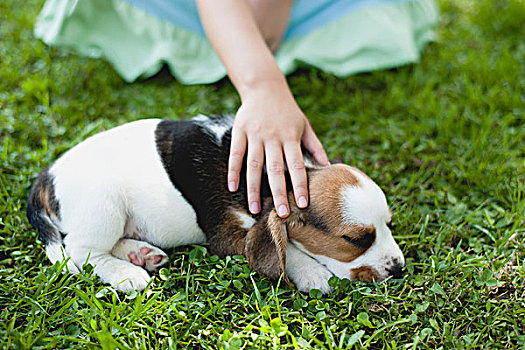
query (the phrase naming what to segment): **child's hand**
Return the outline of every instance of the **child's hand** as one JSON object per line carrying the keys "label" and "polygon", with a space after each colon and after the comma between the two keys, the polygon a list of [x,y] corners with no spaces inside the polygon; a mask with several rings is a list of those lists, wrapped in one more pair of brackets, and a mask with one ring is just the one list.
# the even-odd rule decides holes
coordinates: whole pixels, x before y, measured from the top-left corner
{"label": "child's hand", "polygon": [[[297,206],[302,208],[307,206],[308,200],[306,173],[301,150],[301,142],[321,165],[328,165],[328,160],[322,146],[304,115],[295,102],[286,81],[262,36],[248,1],[232,0],[197,0],[199,14],[208,38],[225,67],[232,82],[241,96],[242,104],[238,111],[233,126],[228,175],[228,187],[232,192],[238,189],[240,171],[245,155],[248,163],[247,175],[248,201],[251,213],[257,213],[261,210],[260,199],[261,173],[265,159],[275,207],[279,216],[286,217],[289,213],[289,209],[284,174],[285,160],[291,176]],[[288,12],[292,2],[287,2]],[[284,31],[284,22],[280,28]]]}
{"label": "child's hand", "polygon": [[244,156],[247,156],[247,192],[250,211],[255,214],[261,210],[260,199],[261,173],[265,161],[271,190],[275,207],[279,216],[284,217],[288,216],[289,210],[284,173],[285,160],[291,177],[295,199],[298,207],[305,208],[308,204],[307,178],[301,148],[301,142],[321,165],[328,165],[328,159],[320,142],[317,138],[307,119],[298,106],[286,86],[277,86],[272,83],[265,83],[244,96],[242,104],[237,113],[232,132],[232,139],[229,162],[228,185],[230,191],[235,191],[238,187],[240,172]]}

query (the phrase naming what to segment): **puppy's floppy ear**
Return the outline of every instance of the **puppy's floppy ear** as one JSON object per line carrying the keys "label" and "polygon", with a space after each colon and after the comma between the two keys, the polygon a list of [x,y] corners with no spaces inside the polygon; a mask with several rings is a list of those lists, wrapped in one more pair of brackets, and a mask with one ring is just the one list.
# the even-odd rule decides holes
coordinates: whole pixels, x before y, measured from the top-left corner
{"label": "puppy's floppy ear", "polygon": [[246,241],[245,255],[252,269],[273,279],[279,279],[282,275],[284,280],[287,284],[291,284],[286,274],[286,256],[287,234],[287,229],[285,221],[279,218],[274,208],[269,212],[251,228],[247,234]]}

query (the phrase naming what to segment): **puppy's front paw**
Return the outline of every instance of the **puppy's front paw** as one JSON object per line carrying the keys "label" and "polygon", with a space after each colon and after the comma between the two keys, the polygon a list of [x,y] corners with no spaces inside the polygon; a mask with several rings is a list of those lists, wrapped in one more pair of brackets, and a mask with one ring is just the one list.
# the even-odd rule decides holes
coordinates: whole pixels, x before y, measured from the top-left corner
{"label": "puppy's front paw", "polygon": [[286,253],[287,255],[286,269],[288,276],[295,284],[297,289],[303,292],[308,292],[313,289],[319,289],[324,294],[329,294],[332,290],[328,283],[329,278],[332,277],[332,273],[318,262],[298,249],[293,242],[289,242]]}
{"label": "puppy's front paw", "polygon": [[325,268],[321,265],[317,264],[317,266],[313,266],[311,265],[302,269],[300,269],[295,273],[293,275],[289,274],[289,276],[296,285],[297,289],[303,292],[308,292],[313,289],[318,289],[324,294],[330,293],[333,289],[329,286],[328,281],[333,275]]}

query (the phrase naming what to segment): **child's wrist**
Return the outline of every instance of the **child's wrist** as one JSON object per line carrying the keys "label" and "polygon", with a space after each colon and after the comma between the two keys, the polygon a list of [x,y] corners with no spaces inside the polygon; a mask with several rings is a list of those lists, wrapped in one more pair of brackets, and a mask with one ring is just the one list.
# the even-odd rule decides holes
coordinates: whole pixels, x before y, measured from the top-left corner
{"label": "child's wrist", "polygon": [[238,89],[242,102],[246,102],[248,100],[253,98],[257,98],[261,96],[274,96],[278,95],[291,97],[291,93],[288,86],[284,76],[280,75],[282,76],[268,78],[254,79],[245,83],[240,87]]}

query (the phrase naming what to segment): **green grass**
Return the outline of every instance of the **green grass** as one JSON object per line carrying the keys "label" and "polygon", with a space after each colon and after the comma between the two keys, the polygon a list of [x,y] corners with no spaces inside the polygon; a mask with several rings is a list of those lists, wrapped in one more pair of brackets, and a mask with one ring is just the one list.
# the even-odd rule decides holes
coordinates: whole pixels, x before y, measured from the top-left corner
{"label": "green grass", "polygon": [[324,298],[314,291],[308,295],[282,287],[250,271],[243,257],[220,259],[207,253],[205,246],[171,250],[169,267],[156,276],[155,284],[143,293],[120,293],[101,283],[88,272],[75,276],[60,272],[60,266],[50,266],[36,234],[25,218],[26,197],[35,175],[67,149],[90,135],[128,121],[145,117],[186,118],[197,113],[234,113],[240,102],[228,81],[209,86],[182,86],[166,74],[134,84],[125,84],[106,62],[80,57],[47,47],[32,37],[32,26],[43,0],[0,1],[0,233],[0,348],[228,348],[299,348],[338,349],[367,347],[387,349],[424,348],[525,348],[525,2],[521,0],[439,1],[443,13],[439,28],[440,41],[427,47],[420,64],[339,79],[312,69],[299,71],[288,79],[297,100],[313,124],[331,157],[342,159],[368,172],[384,189],[395,213],[394,232],[407,261],[407,278],[401,283],[370,285],[332,280],[336,292]]}

